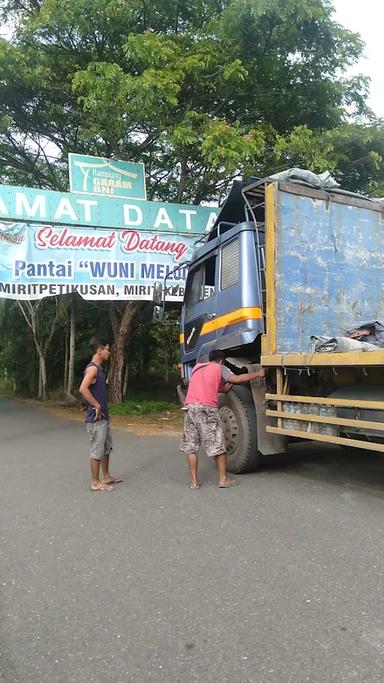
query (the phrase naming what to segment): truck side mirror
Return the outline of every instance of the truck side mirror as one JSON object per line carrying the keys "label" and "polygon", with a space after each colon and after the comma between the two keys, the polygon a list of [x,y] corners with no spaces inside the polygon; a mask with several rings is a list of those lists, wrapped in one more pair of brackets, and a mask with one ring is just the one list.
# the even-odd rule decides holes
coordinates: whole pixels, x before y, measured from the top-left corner
{"label": "truck side mirror", "polygon": [[163,287],[161,283],[161,282],[156,281],[154,284],[153,289],[153,301],[157,306],[162,303],[163,297]]}
{"label": "truck side mirror", "polygon": [[153,322],[158,323],[163,323],[164,311],[162,307],[158,305],[155,305],[153,311],[153,317],[152,315]]}

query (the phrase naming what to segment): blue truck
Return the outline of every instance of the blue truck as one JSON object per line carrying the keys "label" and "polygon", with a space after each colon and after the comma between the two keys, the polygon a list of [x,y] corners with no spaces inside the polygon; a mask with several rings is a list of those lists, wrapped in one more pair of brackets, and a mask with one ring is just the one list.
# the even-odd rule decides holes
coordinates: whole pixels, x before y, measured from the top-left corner
{"label": "blue truck", "polygon": [[240,373],[260,365],[266,369],[266,379],[235,387],[220,397],[220,410],[225,429],[229,471],[242,473],[258,466],[270,455],[284,452],[290,442],[306,439],[355,448],[384,452],[384,348],[360,345],[360,350],[320,353],[313,349],[313,338],[344,336],[346,330],[357,328],[365,321],[384,320],[384,204],[337,190],[326,191],[290,181],[271,178],[234,186],[225,203],[212,230],[197,247],[189,267],[180,324],[182,382],[178,391],[182,399],[195,363],[206,360],[211,349],[223,349],[226,354],[226,363],[232,371]]}

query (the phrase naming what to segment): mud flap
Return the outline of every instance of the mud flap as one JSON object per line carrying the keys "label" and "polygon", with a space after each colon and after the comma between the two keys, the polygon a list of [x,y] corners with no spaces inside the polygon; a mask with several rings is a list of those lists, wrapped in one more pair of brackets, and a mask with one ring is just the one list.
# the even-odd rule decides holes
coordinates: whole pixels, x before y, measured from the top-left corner
{"label": "mud flap", "polygon": [[[264,455],[271,455],[286,452],[287,446],[287,440],[285,436],[268,433],[266,427],[275,425],[274,418],[266,416],[265,395],[266,391],[264,379],[250,381],[253,399],[255,405],[257,428],[257,436],[258,450]],[[248,371],[251,372],[258,370],[262,366],[255,364],[247,364]]]}

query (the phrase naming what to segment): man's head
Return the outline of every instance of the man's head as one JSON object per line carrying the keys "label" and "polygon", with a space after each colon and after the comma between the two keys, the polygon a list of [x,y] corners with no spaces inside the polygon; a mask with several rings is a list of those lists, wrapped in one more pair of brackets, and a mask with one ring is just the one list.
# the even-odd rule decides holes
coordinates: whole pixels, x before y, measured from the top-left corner
{"label": "man's head", "polygon": [[223,363],[225,360],[225,354],[223,351],[219,350],[211,350],[209,354],[209,360],[210,362]]}
{"label": "man's head", "polygon": [[94,357],[97,355],[100,362],[105,362],[109,359],[110,355],[110,347],[108,342],[105,338],[99,337],[92,337],[89,343],[89,347]]}

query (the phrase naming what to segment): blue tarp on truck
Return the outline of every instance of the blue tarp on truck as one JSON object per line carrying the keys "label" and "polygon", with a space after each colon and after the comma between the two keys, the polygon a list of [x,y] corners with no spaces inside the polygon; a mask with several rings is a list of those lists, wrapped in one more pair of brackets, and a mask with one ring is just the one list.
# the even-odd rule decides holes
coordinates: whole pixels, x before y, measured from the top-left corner
{"label": "blue tarp on truck", "polygon": [[380,203],[353,197],[326,193],[284,183],[275,184],[275,285],[276,353],[304,353],[309,351],[311,335],[339,336],[360,320],[384,320],[384,250],[383,246],[384,230],[384,207]]}

